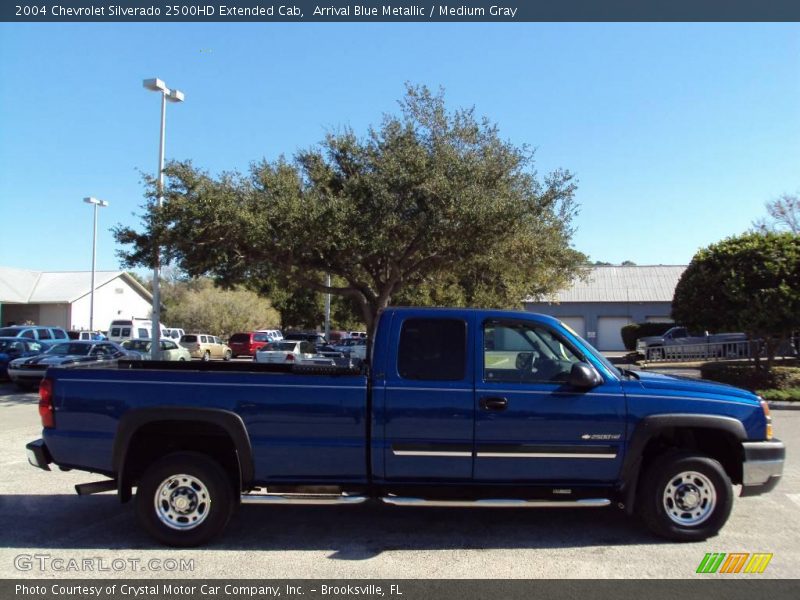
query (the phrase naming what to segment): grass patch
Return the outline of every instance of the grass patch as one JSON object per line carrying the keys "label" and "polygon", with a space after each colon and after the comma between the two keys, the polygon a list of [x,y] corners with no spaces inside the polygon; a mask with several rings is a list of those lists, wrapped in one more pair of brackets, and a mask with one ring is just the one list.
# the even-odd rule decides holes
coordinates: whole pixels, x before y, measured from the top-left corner
{"label": "grass patch", "polygon": [[768,401],[779,401],[800,402],[800,387],[784,389],[776,389],[758,390],[757,393],[763,398]]}

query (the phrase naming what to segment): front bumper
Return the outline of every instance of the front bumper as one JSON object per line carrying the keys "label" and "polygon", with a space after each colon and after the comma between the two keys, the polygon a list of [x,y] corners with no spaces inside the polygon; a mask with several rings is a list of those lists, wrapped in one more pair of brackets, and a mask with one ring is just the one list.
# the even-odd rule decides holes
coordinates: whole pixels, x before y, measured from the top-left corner
{"label": "front bumper", "polygon": [[26,445],[26,449],[28,461],[31,465],[48,471],[50,470],[49,464],[53,462],[53,460],[45,443],[41,438]]}
{"label": "front bumper", "polygon": [[774,489],[782,476],[785,459],[785,444],[779,440],[757,442],[742,442],[744,453],[742,489],[740,496],[751,496],[766,493]]}

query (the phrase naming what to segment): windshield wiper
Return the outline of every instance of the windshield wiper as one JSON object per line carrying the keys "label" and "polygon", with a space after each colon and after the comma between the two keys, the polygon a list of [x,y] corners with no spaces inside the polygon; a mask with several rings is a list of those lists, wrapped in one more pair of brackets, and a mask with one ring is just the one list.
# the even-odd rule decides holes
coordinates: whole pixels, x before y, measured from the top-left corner
{"label": "windshield wiper", "polygon": [[629,377],[632,377],[638,380],[640,379],[640,377],[636,371],[628,369],[619,369],[623,374]]}

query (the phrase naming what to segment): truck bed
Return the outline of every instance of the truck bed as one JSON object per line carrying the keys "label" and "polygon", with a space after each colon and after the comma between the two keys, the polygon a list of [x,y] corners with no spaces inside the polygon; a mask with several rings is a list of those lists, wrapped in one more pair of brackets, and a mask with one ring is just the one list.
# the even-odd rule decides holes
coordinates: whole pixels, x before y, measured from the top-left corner
{"label": "truck bed", "polygon": [[73,464],[102,473],[113,473],[114,444],[121,418],[131,410],[201,408],[227,411],[241,418],[249,435],[253,451],[255,481],[360,483],[366,480],[368,414],[366,377],[355,370],[335,367],[264,365],[252,363],[202,363],[123,361],[115,368],[51,369],[47,374],[54,382],[54,399],[57,427],[44,432],[45,441],[56,463]]}

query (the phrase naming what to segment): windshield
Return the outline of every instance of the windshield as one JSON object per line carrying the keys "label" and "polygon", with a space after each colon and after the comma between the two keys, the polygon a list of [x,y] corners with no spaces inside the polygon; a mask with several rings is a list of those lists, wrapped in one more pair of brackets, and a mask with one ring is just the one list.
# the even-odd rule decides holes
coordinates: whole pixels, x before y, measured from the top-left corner
{"label": "windshield", "polygon": [[62,343],[64,344],[58,344],[52,347],[46,354],[61,355],[88,355],[91,348],[91,344]]}
{"label": "windshield", "polygon": [[123,347],[129,350],[140,351],[149,351],[151,347],[151,342],[144,340],[134,340],[123,343]]}
{"label": "windshield", "polygon": [[294,352],[297,342],[288,341],[290,342],[274,342],[266,345],[264,349],[271,351],[285,351]]}
{"label": "windshield", "polygon": [[561,325],[579,341],[587,351],[589,351],[598,362],[602,363],[605,368],[617,377],[622,377],[622,372],[615,366],[588,342],[579,335],[568,325],[562,322]]}

